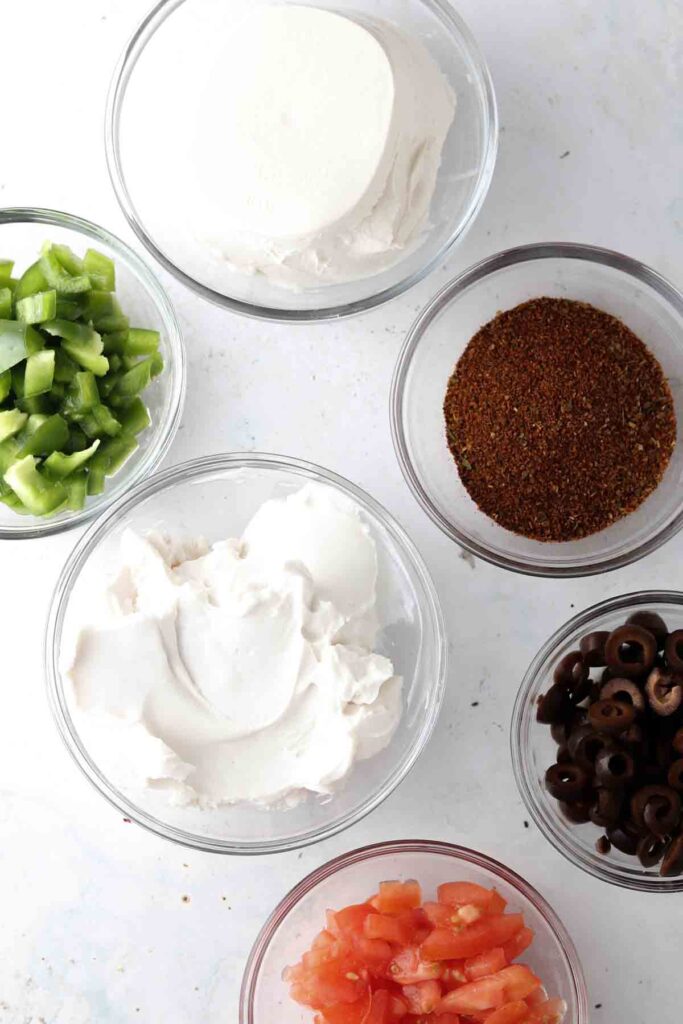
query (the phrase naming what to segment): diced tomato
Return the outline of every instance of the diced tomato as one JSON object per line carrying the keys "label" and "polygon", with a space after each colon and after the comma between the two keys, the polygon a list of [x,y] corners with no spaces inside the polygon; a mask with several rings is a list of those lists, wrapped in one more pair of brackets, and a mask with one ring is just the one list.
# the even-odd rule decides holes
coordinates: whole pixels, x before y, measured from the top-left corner
{"label": "diced tomato", "polygon": [[363,1024],[391,1024],[392,1020],[392,1015],[391,1006],[392,998],[389,992],[385,989],[381,989],[372,993],[371,1004],[367,1014],[363,1021]]}
{"label": "diced tomato", "polygon": [[555,998],[546,1001],[531,1009],[527,1020],[529,1024],[561,1024],[566,1014],[567,1006],[563,999]]}
{"label": "diced tomato", "polygon": [[434,1012],[437,1008],[441,1000],[441,987],[438,981],[433,980],[403,986],[403,994],[408,1006],[408,1013],[419,1015]]}
{"label": "diced tomato", "polygon": [[496,1009],[505,1003],[505,983],[496,974],[466,984],[456,989],[444,996],[439,1007],[440,1010],[466,1014],[473,1011]]}
{"label": "diced tomato", "polygon": [[339,1004],[335,1006],[325,1008],[321,1014],[324,1024],[363,1024],[369,1011],[371,1003],[371,994],[368,992],[362,1000],[352,1004]]}
{"label": "diced tomato", "polygon": [[503,969],[508,963],[503,950],[501,947],[494,947],[489,950],[465,961],[464,969],[466,977],[468,981],[473,981],[490,974],[494,974]]}
{"label": "diced tomato", "polygon": [[409,880],[405,882],[393,881],[380,882],[378,898],[378,908],[381,914],[395,915],[404,911],[420,907],[422,901],[420,884],[414,880]]}
{"label": "diced tomato", "polygon": [[460,1019],[458,1015],[448,1012],[440,1012],[437,1014],[431,1014],[424,1019],[424,1024],[460,1024]]}
{"label": "diced tomato", "polygon": [[541,983],[539,978],[525,965],[513,964],[498,972],[495,977],[504,982],[506,999],[509,1001],[522,1000],[531,994]]}
{"label": "diced tomato", "polygon": [[389,976],[396,982],[402,985],[408,985],[430,980],[438,980],[442,972],[441,964],[426,961],[421,958],[419,947],[406,947],[392,959],[388,969]]}
{"label": "diced tomato", "polygon": [[491,900],[487,911],[492,914],[502,914],[505,910],[507,906],[507,902],[497,890],[493,889],[491,892]]}
{"label": "diced tomato", "polygon": [[424,958],[430,960],[456,959],[473,957],[495,946],[502,946],[523,928],[524,922],[521,914],[487,916],[455,933],[439,928],[435,929],[422,944],[421,949]]}
{"label": "diced tomato", "polygon": [[309,994],[309,1003],[315,1009],[323,1009],[338,1003],[347,1004],[356,1002],[364,997],[367,991],[367,980],[354,969],[355,965],[349,959],[341,959],[327,962],[312,970],[302,981]]}
{"label": "diced tomato", "polygon": [[516,1001],[508,1003],[504,1006],[494,1011],[487,1019],[486,1024],[524,1024],[528,1018],[530,1011],[528,1005],[523,1001]]}
{"label": "diced tomato", "polygon": [[525,1001],[530,1008],[536,1007],[544,1003],[549,999],[546,991],[542,985],[534,990],[530,995],[525,998]]}
{"label": "diced tomato", "polygon": [[358,904],[349,906],[332,914],[327,927],[334,935],[348,937],[363,934],[363,927],[365,919],[373,912],[371,907],[366,904]]}
{"label": "diced tomato", "polygon": [[432,926],[423,908],[421,907],[401,912],[397,917],[403,927],[411,931],[411,937],[408,943],[410,945],[419,945],[428,935],[432,931]]}
{"label": "diced tomato", "polygon": [[492,900],[492,891],[474,883],[468,882],[452,882],[440,885],[437,890],[437,897],[439,902],[454,907],[458,907],[467,904],[472,904],[487,910]]}
{"label": "diced tomato", "polygon": [[392,993],[390,1003],[390,1011],[392,1019],[397,1020],[401,1020],[408,1012],[408,1003],[401,997]]}
{"label": "diced tomato", "polygon": [[364,934],[371,939],[381,939],[387,942],[399,945],[404,945],[410,942],[413,936],[413,929],[400,918],[386,915],[371,913],[366,918],[364,922]]}
{"label": "diced tomato", "polygon": [[508,942],[503,947],[507,962],[511,963],[518,957],[532,944],[534,936],[534,932],[529,928],[525,926]]}
{"label": "diced tomato", "polygon": [[393,955],[392,947],[385,941],[377,939],[370,939],[363,935],[352,938],[353,954],[372,974],[381,975],[385,974]]}
{"label": "diced tomato", "polygon": [[451,961],[441,961],[442,969],[441,982],[446,991],[450,991],[466,983],[468,979],[465,973],[465,960],[455,960]]}
{"label": "diced tomato", "polygon": [[449,906],[443,903],[435,902],[424,902],[423,909],[425,914],[432,927],[446,928],[452,926],[453,922],[453,909]]}

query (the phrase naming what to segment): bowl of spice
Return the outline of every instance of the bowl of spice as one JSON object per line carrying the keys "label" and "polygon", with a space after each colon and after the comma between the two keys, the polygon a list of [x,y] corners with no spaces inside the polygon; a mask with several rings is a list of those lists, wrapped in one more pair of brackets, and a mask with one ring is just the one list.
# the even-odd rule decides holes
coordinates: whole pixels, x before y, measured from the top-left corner
{"label": "bowl of spice", "polygon": [[530,814],[547,839],[571,862],[601,880],[635,890],[662,892],[683,891],[683,594],[679,592],[640,592],[603,601],[572,618],[549,639],[531,663],[516,700],[511,729],[512,760],[518,787]]}
{"label": "bowl of spice", "polygon": [[431,301],[410,330],[398,361],[392,385],[391,407],[393,443],[406,480],[423,508],[447,535],[477,556],[514,571],[541,576],[583,576],[611,570],[637,560],[677,533],[683,522],[683,454],[678,443],[678,425],[683,419],[683,296],[673,285],[637,260],[603,249],[574,244],[538,244],[512,249],[486,259],[458,276]]}

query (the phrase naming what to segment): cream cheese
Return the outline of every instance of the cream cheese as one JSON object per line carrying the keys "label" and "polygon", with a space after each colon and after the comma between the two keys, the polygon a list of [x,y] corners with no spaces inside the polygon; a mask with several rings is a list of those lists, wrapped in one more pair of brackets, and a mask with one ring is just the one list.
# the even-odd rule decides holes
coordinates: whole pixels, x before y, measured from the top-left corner
{"label": "cream cheese", "polygon": [[[399,260],[419,239],[426,226],[443,145],[454,116],[455,95],[425,46],[388,23],[292,4],[257,6],[236,24],[227,19],[213,30],[201,50],[173,63],[178,70],[161,97],[150,69],[148,91],[154,90],[154,118],[138,97],[122,126],[131,193],[165,251],[185,270],[219,290],[230,290],[230,271],[263,275],[277,284],[296,289],[347,281],[378,273]],[[171,127],[159,107],[173,111]]]}
{"label": "cream cheese", "polygon": [[106,721],[116,734],[105,742],[119,745],[127,776],[135,765],[141,783],[167,791],[174,800],[210,807],[244,800],[266,805],[300,799],[306,791],[327,794],[349,773],[355,761],[374,755],[388,744],[401,716],[401,684],[390,661],[372,650],[378,632],[376,610],[377,557],[374,542],[356,504],[329,487],[311,484],[283,499],[269,500],[256,512],[241,538],[214,543],[155,534],[142,537],[128,530],[121,538],[120,567],[91,621],[81,623],[66,670],[79,710]]}

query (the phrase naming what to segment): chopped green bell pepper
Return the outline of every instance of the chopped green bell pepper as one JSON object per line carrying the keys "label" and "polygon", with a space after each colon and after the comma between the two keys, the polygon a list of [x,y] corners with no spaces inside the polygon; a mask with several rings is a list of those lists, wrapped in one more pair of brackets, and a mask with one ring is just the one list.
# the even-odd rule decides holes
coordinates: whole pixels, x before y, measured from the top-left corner
{"label": "chopped green bell pepper", "polygon": [[8,438],[18,433],[24,426],[28,418],[26,414],[15,408],[10,410],[0,411],[0,442],[4,442]]}
{"label": "chopped green bell pepper", "polygon": [[37,459],[29,455],[16,461],[6,471],[4,477],[6,482],[29,511],[35,515],[44,515],[54,511],[66,500],[67,493],[65,487],[59,482],[49,481],[41,475],[37,467]]}
{"label": "chopped green bell pepper", "polygon": [[95,440],[89,448],[69,455],[56,451],[49,455],[44,464],[45,469],[48,474],[58,479],[63,479],[81,468],[90,460],[97,450],[100,444],[100,440]]}
{"label": "chopped green bell pepper", "polygon": [[50,290],[31,295],[18,300],[16,304],[16,312],[18,320],[28,324],[38,324],[47,320],[51,320],[56,316],[57,296],[56,291]]}
{"label": "chopped green bell pepper", "polygon": [[55,351],[51,349],[46,349],[29,356],[26,364],[24,380],[24,398],[30,398],[50,391],[53,385],[55,366]]}
{"label": "chopped green bell pepper", "polygon": [[94,249],[87,249],[83,259],[84,271],[89,275],[93,288],[113,292],[115,288],[115,264],[110,258]]}

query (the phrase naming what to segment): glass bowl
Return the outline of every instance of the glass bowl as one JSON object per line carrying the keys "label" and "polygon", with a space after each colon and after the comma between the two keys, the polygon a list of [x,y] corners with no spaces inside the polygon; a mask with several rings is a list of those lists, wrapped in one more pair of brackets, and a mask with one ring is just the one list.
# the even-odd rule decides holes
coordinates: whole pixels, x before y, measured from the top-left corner
{"label": "glass bowl", "polygon": [[683,628],[683,593],[664,591],[643,591],[622,596],[599,603],[575,616],[552,635],[533,660],[525,676],[514,707],[511,728],[511,746],[514,771],[518,787],[529,812],[545,837],[573,864],[604,881],[630,889],[653,892],[683,892],[683,876],[662,878],[656,868],[645,869],[635,857],[630,857],[613,848],[608,856],[597,854],[594,843],[603,831],[591,823],[580,825],[571,824],[561,814],[558,804],[544,788],[545,770],[556,761],[557,744],[553,742],[549,727],[536,722],[536,700],[551,685],[554,666],[563,655],[576,648],[582,635],[599,630],[611,630],[623,624],[634,611],[647,609],[660,613],[670,629]]}
{"label": "glass bowl", "polygon": [[[503,568],[535,576],[569,577],[595,574],[621,567],[650,553],[675,534],[683,523],[683,452],[680,441],[683,424],[683,295],[663,277],[635,260],[604,249],[581,245],[548,243],[523,246],[492,256],[465,271],[439,292],[413,324],[398,359],[391,390],[391,417],[393,442],[403,474],[421,506],[446,535],[473,554]],[[586,301],[618,317],[640,337],[659,360],[672,390],[678,425],[677,442],[664,477],[657,488],[636,511],[602,531],[583,539],[561,543],[542,543],[505,530],[478,509],[463,486],[446,443],[443,405],[448,379],[473,334],[501,311],[540,295]]]}
{"label": "glass bowl", "polygon": [[383,880],[417,878],[429,899],[439,884],[449,881],[471,881],[487,887],[495,886],[509,904],[508,910],[524,913],[527,924],[535,931],[536,940],[524,956],[524,961],[540,976],[550,995],[564,998],[568,1008],[564,1024],[588,1024],[587,992],[582,970],[573,942],[554,912],[537,891],[512,870],[480,853],[448,843],[422,840],[386,842],[349,852],[329,862],[307,876],[280,903],[261,930],[249,957],[242,982],[239,1024],[268,1024],[275,1019],[281,1024],[312,1024],[314,1012],[293,1002],[281,977],[283,968],[297,962],[325,921],[325,911],[364,901]]}
{"label": "glass bowl", "polygon": [[[316,6],[352,16],[380,18],[419,38],[427,46],[458,96],[456,117],[445,144],[428,227],[418,245],[407,251],[398,263],[378,275],[341,284],[328,284],[300,291],[290,291],[268,282],[266,277],[231,273],[225,289],[222,282],[196,277],[187,263],[187,240],[165,236],[164,224],[154,224],[132,173],[127,153],[127,113],[149,103],[149,90],[145,91],[145,78],[152,75],[157,91],[149,114],[152,125],[163,119],[164,74],[182,72],[184,53],[202,49],[205,33],[215,32],[216,16],[233,19],[255,5],[288,2],[284,0],[193,0],[161,0],[138,26],[118,63],[110,92],[106,118],[106,145],[109,170],[119,202],[132,227],[152,255],[187,286],[214,303],[244,315],[276,321],[315,321],[360,313],[393,298],[426,276],[468,229],[479,210],[489,186],[495,161],[498,131],[494,93],[488,69],[468,28],[445,0],[316,0]],[[169,131],[174,119],[169,115]]]}
{"label": "glass bowl", "polygon": [[0,538],[18,539],[52,535],[80,525],[96,516],[157,467],[169,449],[181,419],[185,389],[185,356],[179,326],[172,307],[162,287],[144,262],[122,241],[104,229],[83,219],[57,211],[29,208],[8,208],[0,210],[0,255],[15,261],[15,269],[22,272],[35,261],[45,240],[67,244],[79,254],[92,246],[116,261],[117,293],[124,310],[133,324],[158,330],[161,336],[160,348],[166,367],[143,395],[153,423],[139,437],[139,446],[116,474],[108,478],[105,490],[101,495],[88,497],[84,509],[78,512],[64,511],[50,517],[37,517],[20,515],[0,504]]}
{"label": "glass bowl", "polygon": [[[94,785],[123,814],[161,836],[198,849],[232,854],[269,853],[297,848],[328,837],[361,819],[391,793],[412,767],[433,729],[443,697],[446,662],[445,632],[437,597],[421,558],[401,527],[367,494],[335,474],[310,464],[277,456],[239,453],[205,458],[189,462],[155,476],[121,499],[85,533],[68,559],[55,590],[47,628],[45,657],[50,699],[58,727],[74,759]],[[278,809],[241,805],[211,809],[172,805],[161,792],[143,788],[136,779],[126,779],[119,757],[104,752],[98,742],[97,723],[74,707],[72,689],[60,671],[60,655],[69,643],[81,609],[117,560],[119,537],[127,526],[143,532],[159,526],[206,537],[209,542],[239,535],[262,502],[297,490],[310,480],[325,484],[356,501],[376,543],[378,562],[378,611],[381,628],[374,649],[392,659],[397,673],[403,676],[403,716],[389,746],[357,767],[332,797],[311,796],[296,806]]]}

